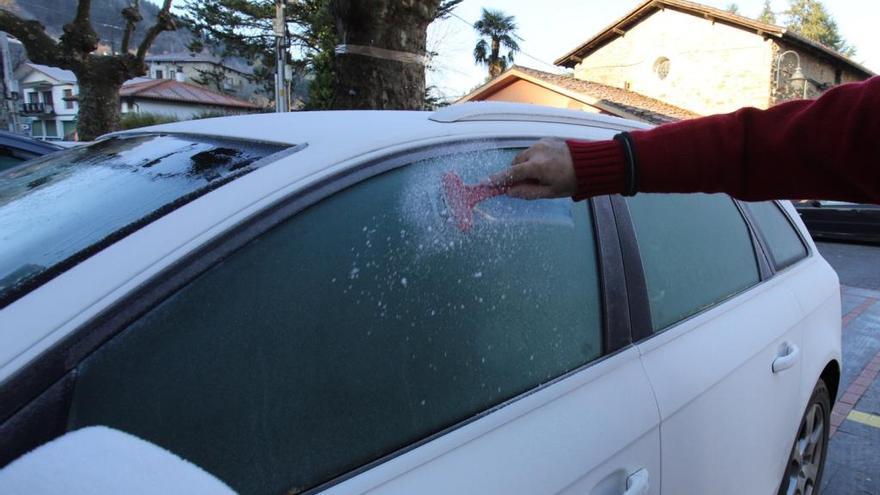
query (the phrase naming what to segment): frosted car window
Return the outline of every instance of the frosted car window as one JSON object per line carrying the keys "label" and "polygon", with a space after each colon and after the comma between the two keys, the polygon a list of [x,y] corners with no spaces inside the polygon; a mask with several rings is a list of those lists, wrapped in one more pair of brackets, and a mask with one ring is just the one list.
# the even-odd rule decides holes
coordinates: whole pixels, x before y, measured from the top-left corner
{"label": "frosted car window", "polygon": [[178,136],[144,135],[140,136],[104,140],[91,145],[58,152],[0,173],[0,291],[0,307],[5,306],[34,287],[74,265],[84,257],[118,239],[140,225],[232,179],[248,172],[256,160],[284,148],[278,146]]}
{"label": "frosted car window", "polygon": [[654,330],[660,330],[727,298],[757,283],[759,276],[754,249],[746,223],[731,199],[724,195],[688,194],[640,194],[627,199],[642,259],[645,274]]}
{"label": "frosted car window", "polygon": [[747,203],[747,207],[750,211],[754,220],[764,239],[774,263],[775,269],[782,269],[807,256],[806,248],[792,225],[781,210],[772,202],[761,202],[759,203]]}
{"label": "frosted car window", "polygon": [[319,484],[455,424],[593,360],[601,354],[599,292],[592,227],[586,204],[563,200],[529,202],[498,197],[479,207],[472,230],[464,234],[445,221],[438,195],[441,172],[454,168],[470,183],[510,163],[514,149],[460,154],[421,162],[377,176],[327,198],[256,239],[177,293],[96,353],[79,370],[70,428],[93,424],[108,425],[147,439],[205,468],[243,494],[294,493]]}

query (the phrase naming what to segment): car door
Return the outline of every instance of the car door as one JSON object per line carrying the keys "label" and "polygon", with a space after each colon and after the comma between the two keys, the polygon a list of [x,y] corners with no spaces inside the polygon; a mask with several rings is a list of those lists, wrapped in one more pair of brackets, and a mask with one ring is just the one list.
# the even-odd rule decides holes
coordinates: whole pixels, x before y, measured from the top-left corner
{"label": "car door", "polygon": [[78,365],[67,428],[101,424],[134,434],[192,461],[242,493],[588,493],[596,495],[660,493],[659,412],[636,348],[628,344],[629,325],[620,251],[608,198],[588,204],[561,200],[529,202],[499,197],[477,207],[473,229],[463,233],[451,219],[439,194],[441,174],[453,169],[471,183],[508,165],[522,143],[484,142],[435,147],[351,167],[349,173],[315,186],[254,220],[254,224],[193,258],[192,264],[220,259],[202,272],[177,264],[187,280],[155,287],[155,307],[119,328],[119,334]]}
{"label": "car door", "polygon": [[663,492],[678,494],[769,494],[777,491],[801,414],[800,385],[801,309],[784,280],[770,279],[767,262],[737,204],[725,195],[667,195],[641,194],[615,204],[623,225],[633,228],[629,268],[634,278],[644,283],[644,301],[635,311],[643,308],[641,330],[633,329],[642,340],[638,345],[659,404],[662,421]]}

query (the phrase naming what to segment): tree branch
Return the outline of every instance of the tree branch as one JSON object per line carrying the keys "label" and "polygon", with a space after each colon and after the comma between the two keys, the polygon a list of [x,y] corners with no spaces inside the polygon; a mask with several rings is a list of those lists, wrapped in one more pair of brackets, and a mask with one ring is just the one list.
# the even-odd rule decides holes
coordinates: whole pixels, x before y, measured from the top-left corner
{"label": "tree branch", "polygon": [[176,29],[176,25],[170,11],[172,0],[164,0],[162,8],[158,14],[156,23],[148,30],[144,38],[138,48],[136,56],[139,62],[143,63],[146,53],[158,35],[164,31],[172,31]]}
{"label": "tree branch", "polygon": [[72,23],[72,24],[77,25],[90,22],[90,16],[91,0],[79,0],[77,6],[76,15]]}
{"label": "tree branch", "polygon": [[123,53],[128,53],[131,37],[137,25],[142,19],[142,17],[139,11],[139,0],[132,0],[132,4],[122,10],[122,15],[126,23],[120,50]]}
{"label": "tree branch", "polygon": [[66,61],[59,46],[46,32],[42,24],[34,20],[24,20],[4,9],[0,9],[0,30],[7,32],[16,38],[24,45],[29,59],[36,63],[69,69],[73,68]]}
{"label": "tree branch", "polygon": [[97,48],[99,39],[97,34],[91,24],[90,17],[91,0],[78,0],[76,15],[72,22],[64,25],[63,28],[64,33],[61,37],[60,45],[63,51],[81,61]]}

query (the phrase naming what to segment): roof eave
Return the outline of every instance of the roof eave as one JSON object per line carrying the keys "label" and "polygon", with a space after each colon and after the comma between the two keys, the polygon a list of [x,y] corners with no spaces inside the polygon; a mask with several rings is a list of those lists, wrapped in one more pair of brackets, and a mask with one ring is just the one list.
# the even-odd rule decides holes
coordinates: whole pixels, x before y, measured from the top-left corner
{"label": "roof eave", "polygon": [[789,30],[784,30],[778,37],[784,40],[793,42],[802,46],[810,50],[817,51],[827,57],[847,65],[859,72],[867,78],[876,75],[873,71],[850,59],[846,56],[832,49]]}
{"label": "roof eave", "polygon": [[586,56],[618,36],[622,36],[628,28],[659,10],[667,8],[710,19],[714,22],[719,22],[737,27],[751,30],[762,35],[774,35],[781,36],[786,30],[781,27],[750,19],[715,8],[684,0],[647,0],[623,17],[611,24],[598,34],[594,36],[556,60],[555,64],[571,68]]}

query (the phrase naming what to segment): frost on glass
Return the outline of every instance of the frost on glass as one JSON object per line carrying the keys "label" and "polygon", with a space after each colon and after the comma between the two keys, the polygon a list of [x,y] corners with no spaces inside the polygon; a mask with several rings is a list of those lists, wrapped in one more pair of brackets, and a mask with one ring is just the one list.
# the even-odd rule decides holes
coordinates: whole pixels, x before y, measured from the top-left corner
{"label": "frost on glass", "polygon": [[0,174],[0,304],[9,302],[10,298],[45,272],[68,261],[83,251],[99,244],[110,236],[164,207],[183,201],[219,182],[246,173],[257,159],[280,149],[274,146],[221,142],[198,138],[150,135],[129,138],[104,140],[87,147],[76,148],[13,168]]}
{"label": "frost on glass", "polygon": [[643,262],[654,330],[659,330],[669,326],[757,283],[759,279],[757,263],[748,229],[739,211],[728,196],[717,194],[640,194],[627,200]]}
{"label": "frost on glass", "polygon": [[318,203],[247,246],[185,288],[107,346],[82,367],[72,410],[72,426],[107,424],[145,438],[201,465],[242,493],[281,493],[311,487],[492,407],[598,357],[601,351],[599,294],[593,236],[586,204],[562,200],[529,202],[498,197],[479,206],[473,229],[463,234],[446,215],[439,195],[441,174],[453,168],[471,183],[509,164],[515,150],[458,154],[429,160],[383,174]]}
{"label": "frost on glass", "polygon": [[777,269],[781,269],[808,255],[806,249],[797,233],[782,211],[772,202],[758,202],[756,203],[746,203],[766,243]]}

